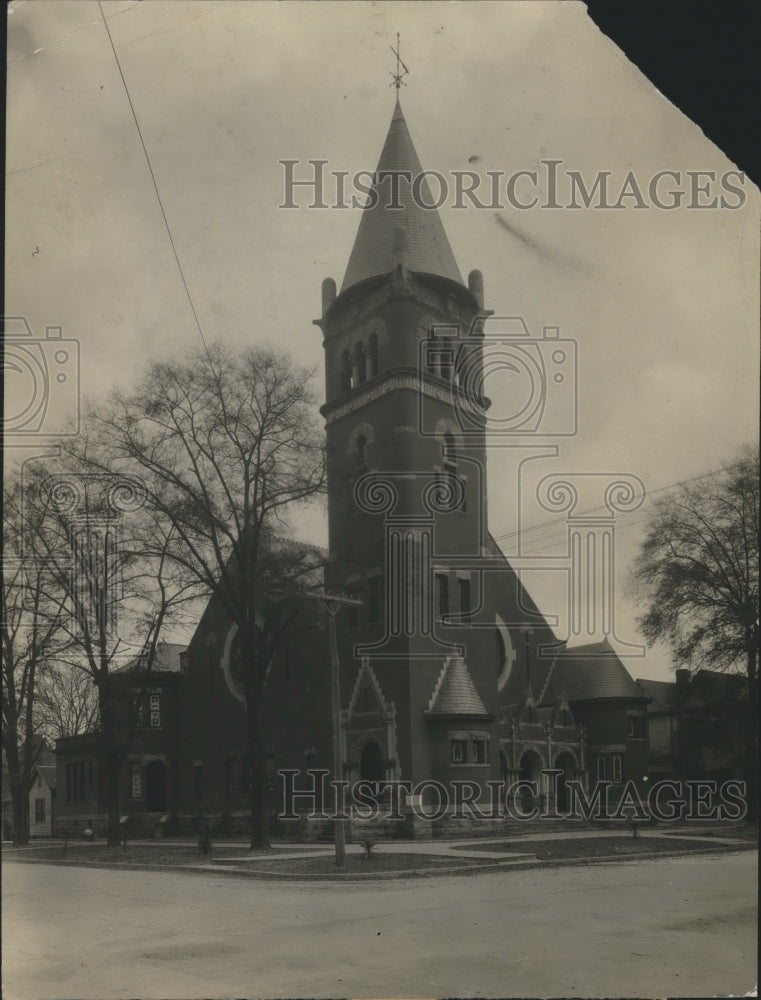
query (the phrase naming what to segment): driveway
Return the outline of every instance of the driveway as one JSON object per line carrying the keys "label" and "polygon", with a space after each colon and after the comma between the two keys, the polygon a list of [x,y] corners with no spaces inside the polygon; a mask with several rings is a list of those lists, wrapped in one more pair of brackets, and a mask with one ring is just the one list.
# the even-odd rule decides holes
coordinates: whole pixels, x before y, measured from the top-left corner
{"label": "driveway", "polygon": [[724,996],[745,994],[756,984],[756,855],[751,851],[732,855],[677,858],[612,865],[356,884],[243,881],[210,875],[135,872],[3,863],[3,993],[6,998],[260,996],[272,997],[601,996]]}

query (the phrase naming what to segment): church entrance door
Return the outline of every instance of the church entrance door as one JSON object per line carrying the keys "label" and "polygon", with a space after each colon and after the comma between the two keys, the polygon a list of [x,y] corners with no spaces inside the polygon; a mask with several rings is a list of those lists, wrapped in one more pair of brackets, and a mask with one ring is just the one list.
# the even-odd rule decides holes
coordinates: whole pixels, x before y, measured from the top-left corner
{"label": "church entrance door", "polygon": [[147,764],[145,769],[146,783],[146,807],[148,812],[165,812],[165,768],[162,761],[152,761]]}
{"label": "church entrance door", "polygon": [[385,781],[385,770],[382,763],[381,751],[378,743],[374,741],[370,741],[363,748],[360,760],[360,780],[371,782],[375,785],[375,792],[378,793],[378,783]]}

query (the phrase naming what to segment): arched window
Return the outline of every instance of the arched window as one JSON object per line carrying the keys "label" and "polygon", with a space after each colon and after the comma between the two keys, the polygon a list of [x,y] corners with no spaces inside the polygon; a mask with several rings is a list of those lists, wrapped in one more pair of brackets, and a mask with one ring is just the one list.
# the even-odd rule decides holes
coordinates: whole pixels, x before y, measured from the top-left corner
{"label": "arched window", "polygon": [[368,344],[368,349],[366,363],[367,379],[374,377],[379,371],[378,360],[378,342],[376,333],[372,332],[369,337]]}
{"label": "arched window", "polygon": [[355,463],[358,472],[364,472],[367,468],[367,440],[364,434],[360,434],[356,440]]}
{"label": "arched window", "polygon": [[352,366],[349,351],[345,350],[341,356],[341,392],[346,392],[352,390]]}
{"label": "arched window", "polygon": [[442,377],[448,381],[452,381],[454,369],[454,346],[450,338],[446,337],[441,340],[442,348],[440,355],[440,373]]}
{"label": "arched window", "polygon": [[434,328],[430,327],[428,334],[428,344],[426,352],[427,367],[429,372],[435,375],[440,375],[441,363],[440,346]]}
{"label": "arched window", "polygon": [[442,447],[443,463],[444,469],[448,472],[455,473],[457,469],[457,458],[456,443],[454,435],[451,431],[447,431],[444,436],[444,442]]}
{"label": "arched window", "polygon": [[354,349],[354,361],[352,373],[352,380],[354,387],[362,384],[366,379],[366,360],[364,346],[361,342],[357,342]]}

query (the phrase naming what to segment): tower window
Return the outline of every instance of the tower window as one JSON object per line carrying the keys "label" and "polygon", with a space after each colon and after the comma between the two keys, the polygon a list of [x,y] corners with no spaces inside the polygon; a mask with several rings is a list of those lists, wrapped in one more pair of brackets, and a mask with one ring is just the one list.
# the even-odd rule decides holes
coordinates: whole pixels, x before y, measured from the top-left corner
{"label": "tower window", "polygon": [[346,392],[352,390],[352,366],[349,351],[345,350],[341,356],[341,391]]}
{"label": "tower window", "polygon": [[356,444],[355,459],[357,471],[362,472],[366,471],[367,467],[367,440],[365,435],[359,435],[356,440]]}
{"label": "tower window", "polygon": [[359,342],[355,345],[354,354],[354,362],[352,374],[352,382],[355,387],[362,384],[366,379],[366,358],[363,344]]}
{"label": "tower window", "polygon": [[465,763],[467,759],[467,741],[460,739],[454,739],[450,741],[451,749],[451,759],[453,763]]}
{"label": "tower window", "polygon": [[460,615],[469,615],[471,608],[471,599],[470,578],[458,578],[459,602]]}
{"label": "tower window", "polygon": [[440,373],[442,377],[448,381],[452,380],[454,365],[454,353],[452,344],[449,338],[445,338],[442,345],[443,349],[440,355]]}
{"label": "tower window", "polygon": [[379,369],[378,364],[378,349],[377,334],[374,332],[369,335],[368,348],[366,364],[367,378],[372,378],[377,374]]}
{"label": "tower window", "polygon": [[444,436],[444,442],[442,447],[443,463],[444,469],[452,474],[457,471],[457,458],[456,441],[453,432],[446,432]]}
{"label": "tower window", "polygon": [[449,614],[449,582],[446,573],[436,573],[436,579],[437,617],[442,618]]}

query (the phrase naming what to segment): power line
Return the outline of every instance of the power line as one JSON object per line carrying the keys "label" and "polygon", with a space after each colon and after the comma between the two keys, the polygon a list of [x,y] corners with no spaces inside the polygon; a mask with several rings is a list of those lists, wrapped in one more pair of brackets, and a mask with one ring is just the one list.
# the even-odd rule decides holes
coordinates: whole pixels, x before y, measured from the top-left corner
{"label": "power line", "polygon": [[[492,537],[495,542],[521,537],[531,532],[550,527],[557,524],[567,524],[567,519],[563,516],[542,522],[535,525]],[[689,483],[714,476],[714,471],[710,471],[680,481],[676,481],[643,493],[635,494],[634,498],[649,496],[685,485]],[[528,541],[526,545],[535,546],[544,540],[566,538],[566,532],[562,531],[540,536]],[[603,503],[580,511],[578,516],[589,515],[601,510],[607,509]],[[466,545],[438,554],[442,556],[452,555],[469,550],[472,546]],[[554,546],[550,545],[528,552],[521,552],[519,556],[515,553],[514,558],[531,555],[538,551],[543,551]],[[620,526],[619,530],[638,524],[646,523],[644,518],[636,522],[631,522],[624,526]]]}
{"label": "power line", "polygon": [[133,103],[102,5],[101,0],[98,0],[98,5],[122,82],[145,157],[155,193],[171,246],[177,266],[196,325],[208,357],[209,352],[178,254],[158,187],[154,172]]}

